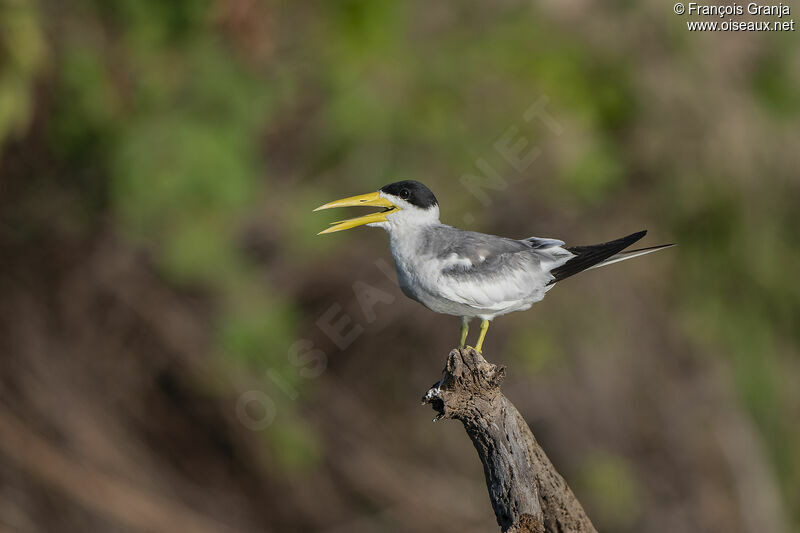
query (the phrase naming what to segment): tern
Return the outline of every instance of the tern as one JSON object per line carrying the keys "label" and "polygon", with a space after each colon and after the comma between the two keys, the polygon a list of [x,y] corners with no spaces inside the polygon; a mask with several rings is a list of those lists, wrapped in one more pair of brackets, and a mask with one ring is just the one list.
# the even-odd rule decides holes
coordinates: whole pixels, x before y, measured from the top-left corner
{"label": "tern", "polygon": [[424,184],[413,180],[404,180],[384,186],[375,192],[341,199],[320,206],[313,211],[341,207],[362,206],[381,207],[382,211],[334,223],[319,234],[332,233],[364,225],[382,228],[387,231],[400,287],[404,294],[435,312],[461,317],[461,334],[459,348],[465,348],[470,320],[477,317],[481,320],[480,331],[475,350],[481,352],[490,321],[499,316],[516,311],[527,310],[559,282],[580,272],[637,257],[673,246],[668,244],[622,252],[646,234],[646,229],[606,243],[586,246],[565,246],[565,242],[557,239],[533,237],[514,239],[463,230],[441,223],[439,219],[439,206],[435,196]]}

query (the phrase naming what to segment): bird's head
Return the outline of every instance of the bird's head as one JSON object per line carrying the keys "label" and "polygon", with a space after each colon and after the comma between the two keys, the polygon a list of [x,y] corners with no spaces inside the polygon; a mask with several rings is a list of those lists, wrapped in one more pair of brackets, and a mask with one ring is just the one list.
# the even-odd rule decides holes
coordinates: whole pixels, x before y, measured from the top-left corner
{"label": "bird's head", "polygon": [[396,227],[431,224],[439,222],[439,209],[437,200],[431,191],[422,183],[412,180],[404,180],[384,186],[375,192],[346,198],[334,201],[318,207],[315,211],[338,207],[361,206],[383,207],[382,211],[334,223],[318,234],[330,233],[344,230],[363,225],[381,227],[389,231]]}

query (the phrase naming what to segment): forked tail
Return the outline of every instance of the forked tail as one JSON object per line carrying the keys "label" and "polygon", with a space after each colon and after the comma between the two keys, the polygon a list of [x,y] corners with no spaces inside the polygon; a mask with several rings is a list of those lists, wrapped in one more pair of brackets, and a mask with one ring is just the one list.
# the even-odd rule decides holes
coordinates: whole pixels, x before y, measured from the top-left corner
{"label": "forked tail", "polygon": [[646,234],[646,230],[612,241],[600,244],[584,246],[565,247],[576,256],[550,272],[554,277],[550,284],[560,281],[585,270],[592,269],[648,254],[656,251],[674,246],[674,244],[668,244],[622,252],[626,248],[642,238]]}

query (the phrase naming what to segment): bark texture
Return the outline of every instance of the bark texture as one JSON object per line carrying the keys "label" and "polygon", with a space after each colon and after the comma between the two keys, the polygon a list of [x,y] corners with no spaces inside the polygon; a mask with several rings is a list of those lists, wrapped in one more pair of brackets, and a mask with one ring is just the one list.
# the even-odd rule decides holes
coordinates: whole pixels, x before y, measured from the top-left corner
{"label": "bark texture", "polygon": [[534,533],[597,532],[582,507],[562,477],[555,469],[538,443],[527,424],[514,406],[499,390],[505,374],[504,368],[488,362],[473,349],[454,349],[449,354],[442,380],[434,385],[423,397],[423,403],[429,403],[438,414],[437,419],[448,418],[461,420],[482,462],[491,503],[502,531],[514,533]]}

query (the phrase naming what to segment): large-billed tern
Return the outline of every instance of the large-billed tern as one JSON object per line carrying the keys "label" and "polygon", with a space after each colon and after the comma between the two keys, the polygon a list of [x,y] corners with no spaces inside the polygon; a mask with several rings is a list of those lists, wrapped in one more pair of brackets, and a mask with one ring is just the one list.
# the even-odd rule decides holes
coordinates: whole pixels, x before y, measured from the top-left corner
{"label": "large-billed tern", "polygon": [[558,282],[579,272],[633,258],[672,246],[668,244],[624,252],[626,248],[643,237],[647,231],[641,231],[610,242],[587,246],[565,246],[564,242],[556,239],[532,237],[519,240],[463,230],[443,224],[439,221],[439,206],[434,194],[422,183],[412,180],[404,180],[384,186],[376,192],[341,199],[318,207],[315,211],[337,207],[364,206],[383,207],[383,211],[334,223],[320,234],[336,232],[363,225],[380,227],[388,231],[391,251],[395,263],[400,287],[405,294],[435,312],[462,317],[460,348],[465,346],[470,318],[481,318],[480,334],[475,349],[481,352],[489,322],[496,317],[515,311],[527,310]]}

